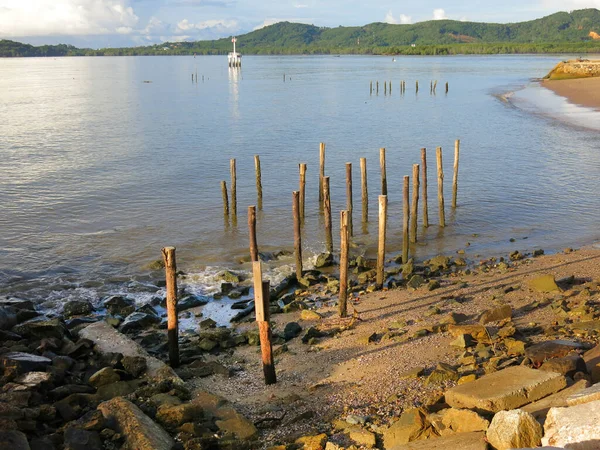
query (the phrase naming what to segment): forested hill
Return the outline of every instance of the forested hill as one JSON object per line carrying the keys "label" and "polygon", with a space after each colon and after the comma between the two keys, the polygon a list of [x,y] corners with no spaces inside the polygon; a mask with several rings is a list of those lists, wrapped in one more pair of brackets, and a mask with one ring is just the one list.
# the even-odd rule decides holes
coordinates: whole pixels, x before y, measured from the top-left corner
{"label": "forested hill", "polygon": [[[369,54],[431,54],[476,53],[573,52],[600,52],[600,11],[596,9],[584,9],[570,12],[561,12],[542,18],[521,23],[501,24],[438,20],[406,25],[374,23],[365,26],[328,28],[296,23],[282,22],[242,35],[238,37],[238,50],[244,54],[319,54],[342,53]],[[0,56],[116,55],[185,54],[224,54],[231,50],[230,37],[219,40],[160,44],[151,46],[101,50],[81,49],[65,45],[36,47],[11,41],[0,41]]]}

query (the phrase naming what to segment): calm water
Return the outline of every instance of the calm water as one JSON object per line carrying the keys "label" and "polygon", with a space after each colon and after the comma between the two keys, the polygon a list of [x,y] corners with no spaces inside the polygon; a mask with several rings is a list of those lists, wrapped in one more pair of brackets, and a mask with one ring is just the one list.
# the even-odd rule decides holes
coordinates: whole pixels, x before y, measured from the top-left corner
{"label": "calm water", "polygon": [[[160,257],[161,246],[177,246],[179,268],[192,274],[191,286],[201,293],[214,282],[213,274],[221,267],[240,267],[236,261],[247,254],[246,207],[256,203],[253,154],[261,154],[265,207],[258,217],[258,239],[261,250],[292,248],[291,193],[298,185],[297,164],[307,162],[307,219],[303,234],[307,256],[325,248],[317,194],[319,141],[327,142],[327,173],[331,177],[334,235],[338,235],[339,210],[345,206],[344,162],[354,162],[355,240],[372,255],[376,235],[379,147],[386,147],[390,205],[389,250],[396,253],[401,247],[401,182],[419,160],[421,146],[429,149],[430,226],[414,250],[419,258],[466,249],[467,258],[533,248],[553,249],[590,242],[600,237],[600,147],[600,113],[575,107],[532,83],[531,78],[543,76],[562,56],[426,57],[345,57],[245,57],[242,72],[229,72],[225,57],[162,57],[0,59],[0,293],[40,299],[98,298],[110,291],[143,291],[148,272],[143,266]],[[220,180],[229,180],[229,158],[238,158],[238,226],[223,223]],[[447,229],[438,230],[434,147],[445,148]],[[368,158],[370,225],[362,230],[358,164],[360,156]],[[453,145],[456,138],[462,139],[458,209],[450,210]],[[369,95],[369,80],[393,81],[392,95]],[[429,94],[429,81],[439,79],[436,97]],[[399,80],[407,80],[406,95],[400,96]],[[413,92],[416,79],[422,84],[418,96]],[[199,83],[191,83],[191,74],[198,72]],[[443,84],[450,82],[450,93],[445,96]]]}

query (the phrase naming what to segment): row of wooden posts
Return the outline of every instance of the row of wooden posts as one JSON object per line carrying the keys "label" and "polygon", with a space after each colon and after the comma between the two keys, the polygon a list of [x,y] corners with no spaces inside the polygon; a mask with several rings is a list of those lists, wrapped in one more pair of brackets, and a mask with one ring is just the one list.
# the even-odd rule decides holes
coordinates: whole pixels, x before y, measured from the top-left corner
{"label": "row of wooden posts", "polygon": [[[384,81],[383,84],[384,95],[392,94],[392,81]],[[437,85],[438,81],[433,79],[430,83],[430,94],[436,94]],[[406,82],[402,80],[400,83],[400,93],[403,95],[406,91]],[[378,96],[379,92],[379,81],[375,81],[375,92]],[[372,95],[374,91],[373,81],[370,81],[370,94]],[[419,91],[419,83],[418,79],[415,83],[415,92],[418,93]],[[449,82],[445,82],[445,93],[447,94],[449,91]]]}

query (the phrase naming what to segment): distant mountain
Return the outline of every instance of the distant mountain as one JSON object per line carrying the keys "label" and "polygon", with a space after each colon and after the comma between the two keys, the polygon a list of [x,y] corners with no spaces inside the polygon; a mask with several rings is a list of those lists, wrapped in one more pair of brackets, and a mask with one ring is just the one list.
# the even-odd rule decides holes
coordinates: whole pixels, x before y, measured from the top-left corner
{"label": "distant mountain", "polygon": [[[406,25],[374,23],[359,27],[345,27],[329,28],[297,23],[282,22],[239,36],[237,46],[239,51],[245,54],[318,54],[341,53],[370,54],[422,54],[556,52],[569,51],[600,52],[600,11],[596,9],[583,9],[570,12],[561,12],[531,21],[509,24],[502,24],[438,20]],[[0,56],[114,55],[175,54],[224,54],[231,50],[230,37],[217,40],[161,44],[152,46],[101,50],[79,49],[66,45],[34,47],[10,41],[0,41]]]}

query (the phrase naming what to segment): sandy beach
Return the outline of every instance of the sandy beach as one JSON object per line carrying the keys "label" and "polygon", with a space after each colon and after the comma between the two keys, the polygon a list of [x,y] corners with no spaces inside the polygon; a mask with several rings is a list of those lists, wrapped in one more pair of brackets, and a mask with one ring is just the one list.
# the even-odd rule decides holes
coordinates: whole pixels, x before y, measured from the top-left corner
{"label": "sandy beach", "polygon": [[600,77],[586,78],[564,80],[546,80],[542,81],[542,86],[546,87],[558,95],[564,97],[570,102],[579,105],[596,109],[600,109]]}

